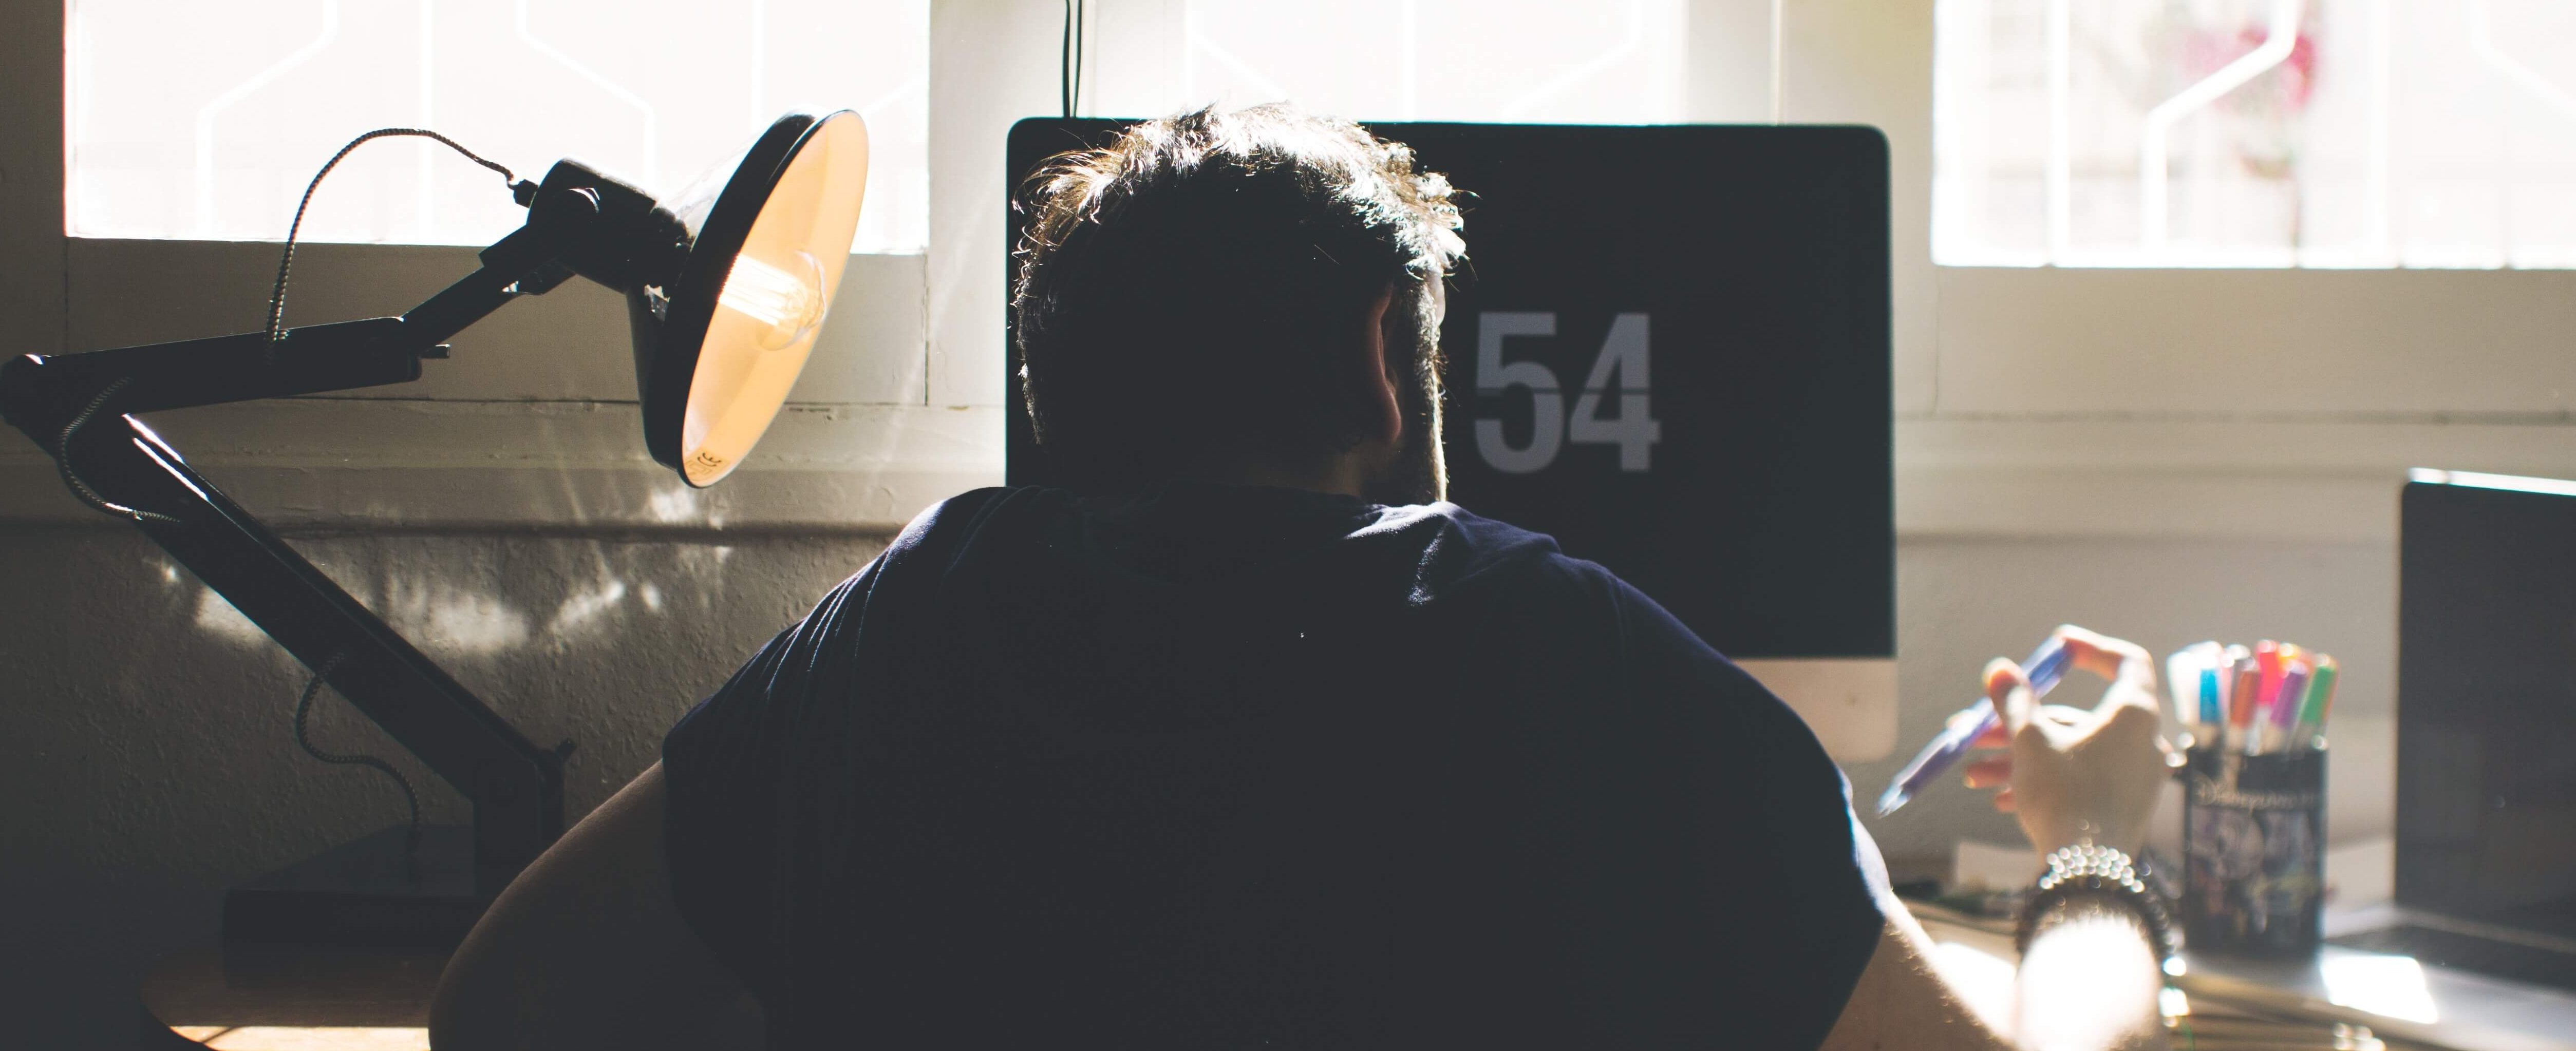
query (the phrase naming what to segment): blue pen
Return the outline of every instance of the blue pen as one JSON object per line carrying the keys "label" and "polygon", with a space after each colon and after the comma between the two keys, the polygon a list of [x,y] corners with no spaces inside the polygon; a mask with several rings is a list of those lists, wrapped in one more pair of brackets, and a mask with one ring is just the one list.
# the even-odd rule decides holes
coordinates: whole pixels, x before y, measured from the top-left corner
{"label": "blue pen", "polygon": [[[2001,718],[1990,699],[1981,698],[1959,713],[1970,718],[1954,716],[1950,726],[1932,740],[1894,779],[1878,801],[1878,814],[1883,817],[1893,813],[1943,774],[1970,750],[1976,740],[2000,724]],[[2023,666],[2035,698],[2045,696],[2062,677],[2068,657],[2061,640],[2053,637],[2033,652]]]}

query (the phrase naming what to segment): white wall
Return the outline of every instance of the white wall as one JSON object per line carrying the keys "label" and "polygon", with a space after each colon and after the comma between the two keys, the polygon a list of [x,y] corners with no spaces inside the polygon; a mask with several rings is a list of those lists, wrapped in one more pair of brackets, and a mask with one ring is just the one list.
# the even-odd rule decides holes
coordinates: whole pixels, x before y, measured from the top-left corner
{"label": "white wall", "polygon": [[[297,750],[290,727],[305,670],[131,528],[14,523],[0,536],[0,870],[0,1008],[11,1020],[3,1045],[30,1048],[133,1047],[138,970],[156,954],[213,943],[223,888],[405,819],[400,793],[375,771],[318,764]],[[667,727],[755,648],[883,546],[878,538],[847,534],[714,536],[644,532],[369,530],[291,534],[294,544],[537,743],[578,742],[567,766],[567,810],[582,815],[653,761]],[[467,821],[467,805],[344,702],[326,694],[315,706],[310,735],[326,751],[374,751],[408,773],[430,821]]]}
{"label": "white wall", "polygon": [[[1791,121],[1876,123],[1893,146],[1902,739],[1910,744],[1971,693],[1979,665],[2073,619],[2165,649],[2201,638],[2287,637],[2336,652],[2347,667],[2330,804],[2338,838],[2385,828],[2394,630],[2394,492],[2409,464],[2576,476],[2567,394],[2576,388],[2576,273],[1994,271],[1934,268],[1929,259],[1931,0],[1787,0],[1779,103]],[[578,283],[473,328],[423,384],[360,396],[165,414],[155,424],[361,594],[379,602],[540,741],[576,737],[575,811],[642,767],[673,716],[922,505],[1000,474],[1001,135],[1011,120],[1054,108],[1055,0],[939,0],[932,24],[932,244],[926,257],[860,259],[817,365],[758,456],[721,489],[692,494],[642,458],[615,301]],[[221,615],[145,541],[73,504],[35,446],[0,438],[0,974],[0,1007],[36,1046],[122,1045],[132,968],[152,952],[210,935],[219,888],[393,818],[397,805],[363,775],[301,761],[286,737],[294,669]],[[273,255],[269,246],[67,241],[61,236],[60,0],[0,0],[0,318],[14,354],[244,330],[258,323]],[[469,265],[455,250],[315,245],[303,257],[289,316],[313,321],[398,310]],[[1772,106],[1768,0],[1695,0],[1690,105],[1700,119],[1759,120]],[[1171,0],[1092,0],[1096,88],[1150,99],[1170,46]],[[1952,788],[1875,827],[1892,856],[1939,855],[1960,835],[2008,841],[2010,824]],[[373,734],[343,709],[326,709],[323,737],[346,744]],[[603,594],[624,589],[591,620],[558,625],[569,599]],[[1884,782],[1885,762],[1850,768],[1864,793]]]}

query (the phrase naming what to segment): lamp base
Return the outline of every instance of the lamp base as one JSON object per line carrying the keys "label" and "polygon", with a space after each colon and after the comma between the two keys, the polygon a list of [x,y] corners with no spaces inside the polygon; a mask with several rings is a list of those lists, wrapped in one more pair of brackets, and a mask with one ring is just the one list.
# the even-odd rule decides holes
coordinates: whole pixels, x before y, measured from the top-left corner
{"label": "lamp base", "polygon": [[221,935],[226,945],[303,945],[380,948],[453,949],[489,904],[473,893],[473,828],[461,825],[424,825],[418,852],[407,851],[407,825],[388,828],[227,890]]}

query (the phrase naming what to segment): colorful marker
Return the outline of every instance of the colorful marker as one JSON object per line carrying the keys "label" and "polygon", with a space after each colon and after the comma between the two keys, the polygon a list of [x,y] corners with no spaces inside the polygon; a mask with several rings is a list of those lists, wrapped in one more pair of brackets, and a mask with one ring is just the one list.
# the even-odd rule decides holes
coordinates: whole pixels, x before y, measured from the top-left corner
{"label": "colorful marker", "polygon": [[[1943,774],[1970,751],[1976,740],[2001,724],[2001,716],[1989,698],[1981,698],[1950,719],[1946,728],[1932,739],[1894,779],[1878,800],[1878,815],[1883,817],[1893,813]],[[2053,636],[2032,653],[2022,666],[2035,698],[2044,697],[2063,676],[2068,658],[2062,640]]]}
{"label": "colorful marker", "polygon": [[2217,675],[2222,662],[2226,660],[2224,647],[2216,641],[2204,641],[2185,648],[2193,655],[2193,675],[2187,682],[2196,708],[2195,727],[2205,732],[2217,732],[2224,724],[2224,708],[2211,685]]}
{"label": "colorful marker", "polygon": [[2310,665],[2303,659],[2293,659],[2286,662],[2279,688],[2280,692],[2265,722],[2265,751],[2277,751],[2291,746],[2296,714],[2307,694],[2311,675]]}
{"label": "colorful marker", "polygon": [[[2289,664],[2294,661],[2306,661],[2313,671],[2314,659],[2313,654],[2304,647],[2287,641],[2279,644],[2279,657],[2285,676]],[[2285,694],[2284,696],[2294,708],[2301,698],[2295,695]]]}
{"label": "colorful marker", "polygon": [[2274,640],[2260,640],[2252,650],[2260,674],[2259,691],[2256,701],[2257,715],[2267,715],[2278,699],[2283,672],[2284,659],[2281,644]]}
{"label": "colorful marker", "polygon": [[2261,675],[2258,661],[2250,655],[2236,663],[2229,699],[2230,707],[2228,741],[2229,747],[2243,750],[2250,755],[2259,744],[2259,736],[2251,732],[2259,700]]}
{"label": "colorful marker", "polygon": [[2214,663],[2201,666],[2199,670],[2199,700],[2200,724],[2214,733],[2220,732],[2225,720],[2223,694],[2223,680],[2220,669]]}
{"label": "colorful marker", "polygon": [[2314,672],[2307,694],[2302,703],[2292,733],[2292,742],[2309,742],[2321,729],[2332,702],[2339,670],[2336,660],[2331,655],[2317,654],[2315,660]]}

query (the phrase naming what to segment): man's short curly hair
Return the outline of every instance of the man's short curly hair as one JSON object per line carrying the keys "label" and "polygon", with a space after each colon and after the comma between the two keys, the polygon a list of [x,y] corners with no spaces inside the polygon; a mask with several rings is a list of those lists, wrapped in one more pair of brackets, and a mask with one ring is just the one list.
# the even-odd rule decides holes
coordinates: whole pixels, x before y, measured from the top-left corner
{"label": "man's short curly hair", "polygon": [[1050,473],[1079,485],[1134,485],[1198,467],[1238,462],[1316,462],[1361,440],[1359,409],[1334,395],[1325,348],[1345,339],[1381,290],[1396,289],[1390,310],[1409,320],[1414,346],[1386,348],[1406,364],[1407,435],[1429,441],[1441,393],[1435,286],[1462,252],[1460,215],[1445,177],[1420,171],[1410,147],[1377,138],[1353,122],[1310,115],[1283,104],[1229,110],[1206,109],[1134,125],[1106,148],[1060,155],[1031,177],[1018,204],[1027,214],[1012,302],[1028,407]]}

